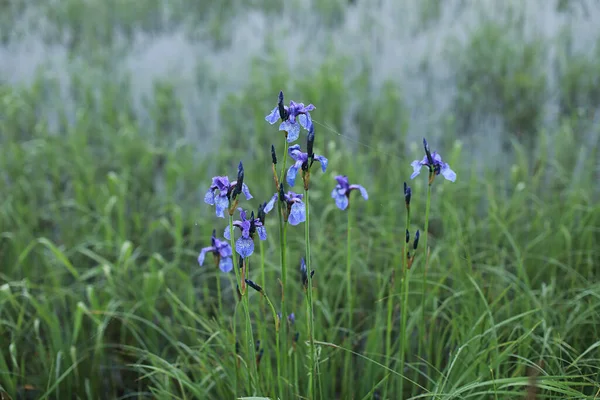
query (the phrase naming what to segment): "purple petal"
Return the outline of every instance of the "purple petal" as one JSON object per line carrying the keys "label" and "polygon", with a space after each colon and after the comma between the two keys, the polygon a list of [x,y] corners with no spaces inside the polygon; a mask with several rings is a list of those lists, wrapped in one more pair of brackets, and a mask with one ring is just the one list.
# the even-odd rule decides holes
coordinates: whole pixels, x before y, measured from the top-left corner
{"label": "purple petal", "polygon": [[296,123],[294,124],[290,124],[288,129],[287,130],[288,133],[287,140],[288,143],[291,143],[297,140],[299,136],[300,132],[300,126]]}
{"label": "purple petal", "polygon": [[274,205],[278,198],[278,193],[275,193],[271,199],[266,205],[263,212],[268,213],[273,209]]}
{"label": "purple petal", "polygon": [[308,112],[315,110],[317,108],[312,104],[310,104],[305,107],[304,107],[303,111]]}
{"label": "purple petal", "polygon": [[452,170],[450,168],[448,164],[446,163],[444,163],[441,169],[441,174],[448,180],[452,182],[455,182],[456,178],[456,173]]}
{"label": "purple petal", "polygon": [[249,191],[249,190],[248,186],[244,183],[242,185],[242,192],[245,196],[247,200],[249,200],[253,198],[253,197]]}
{"label": "purple petal", "polygon": [[417,160],[416,160],[412,162],[411,165],[412,166],[414,171],[411,175],[410,179],[413,179],[420,174],[420,171],[422,167],[423,166],[421,161]]}
{"label": "purple petal", "polygon": [[200,266],[202,266],[205,258],[206,253],[211,251],[214,250],[212,247],[206,247],[202,249],[198,257],[198,262]]}
{"label": "purple petal", "polygon": [[236,242],[236,252],[242,256],[244,258],[246,258],[252,254],[254,250],[254,244],[252,239],[250,238],[240,237]]}
{"label": "purple petal", "polygon": [[265,120],[271,124],[274,124],[279,119],[280,119],[279,111],[279,107],[277,105],[271,112],[270,114],[265,117]]}
{"label": "purple petal", "polygon": [[349,186],[349,184],[348,177],[346,176],[339,175],[335,177],[335,179],[340,186],[344,188],[348,188]]}
{"label": "purple petal", "polygon": [[302,163],[301,161],[296,161],[296,163],[290,167],[286,175],[287,181],[290,186],[294,186],[296,177],[299,169],[301,167]]}
{"label": "purple petal", "polygon": [[350,190],[359,190],[362,196],[365,200],[368,200],[368,194],[366,190],[363,186],[355,184],[351,185],[349,187]]}
{"label": "purple petal", "polygon": [[223,257],[220,259],[219,266],[220,270],[225,273],[229,273],[233,268],[232,258],[230,257]]}
{"label": "purple petal", "polygon": [[293,204],[291,208],[290,213],[288,220],[289,224],[294,226],[299,224],[303,222],[305,222],[306,218],[305,209],[305,204],[302,202],[297,202]]}
{"label": "purple petal", "polygon": [[328,164],[328,159],[323,156],[319,155],[315,155],[315,159],[319,161],[321,165],[322,172],[325,172]]}
{"label": "purple petal", "polygon": [[210,205],[214,205],[214,199],[215,195],[214,193],[214,189],[210,188],[209,188],[204,197],[204,201],[205,203]]}
{"label": "purple petal", "polygon": [[230,257],[232,254],[231,246],[227,243],[222,241],[220,241],[219,248],[218,247],[219,255],[223,258]]}
{"label": "purple petal", "polygon": [[228,226],[224,229],[224,233],[223,235],[225,239],[230,240],[231,240],[230,229],[230,227]]}
{"label": "purple petal", "polygon": [[263,226],[259,226],[261,227],[257,227],[256,230],[259,236],[260,240],[266,240],[267,238],[267,232],[265,227]]}
{"label": "purple petal", "polygon": [[215,196],[216,216],[223,218],[225,218],[224,215],[224,210],[228,208],[229,204],[229,201],[226,196],[222,196],[218,195],[220,196]]}

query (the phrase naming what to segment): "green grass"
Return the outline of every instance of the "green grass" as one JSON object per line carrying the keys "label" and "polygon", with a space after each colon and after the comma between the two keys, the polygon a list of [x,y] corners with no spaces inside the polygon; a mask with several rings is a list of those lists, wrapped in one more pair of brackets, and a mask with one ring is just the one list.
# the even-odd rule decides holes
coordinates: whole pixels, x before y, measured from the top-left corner
{"label": "green grass", "polygon": [[[221,399],[238,398],[325,399],[508,399],[512,398],[547,399],[600,399],[600,247],[600,217],[597,128],[590,117],[597,103],[596,60],[582,56],[561,61],[560,114],[556,124],[542,128],[539,118],[549,82],[539,77],[537,47],[512,48],[495,24],[477,33],[457,60],[459,95],[440,140],[424,135],[458,174],[455,184],[437,177],[433,185],[429,222],[425,221],[427,189],[425,171],[412,181],[410,162],[424,157],[420,142],[409,138],[409,120],[404,89],[390,81],[374,92],[368,69],[350,81],[341,57],[333,54],[308,74],[291,80],[278,52],[253,63],[248,84],[221,102],[221,131],[200,144],[184,138],[183,101],[168,81],[157,82],[145,106],[149,119],[138,116],[127,79],[115,81],[105,72],[100,83],[84,68],[69,75],[77,111],[73,117],[59,101],[57,84],[42,75],[29,85],[0,85],[0,388],[14,399]],[[317,163],[311,171],[309,236],[302,225],[286,227],[286,253],[281,257],[277,207],[266,218],[267,238],[248,261],[249,278],[261,286],[278,313],[282,303],[282,259],[286,260],[285,313],[295,312],[295,324],[282,317],[279,337],[271,306],[262,294],[250,289],[239,302],[233,274],[220,273],[208,255],[203,268],[196,262],[200,249],[209,245],[213,228],[220,238],[228,222],[202,201],[213,175],[235,176],[240,159],[254,199],[239,204],[252,211],[275,194],[269,146],[276,145],[279,174],[283,163],[283,133],[264,121],[282,87],[287,99],[315,104],[315,152],[330,159],[325,174]],[[508,151],[487,163],[468,153],[468,138],[457,133],[471,112],[491,112],[478,101],[483,92],[493,91],[509,124],[526,126],[530,141],[505,133]],[[406,180],[413,189],[409,231],[429,229],[427,241],[422,237],[406,282],[401,282],[406,218],[402,185]],[[339,173],[369,190],[368,202],[353,193],[350,219],[329,197]],[[306,255],[306,237],[310,237],[311,269],[315,270],[310,303],[300,275],[300,259]],[[322,4],[324,21],[332,25],[343,8],[338,0]],[[312,368],[308,313],[313,308],[316,376],[309,376]],[[341,134],[350,107],[362,110],[351,116],[360,136]],[[439,10],[423,10],[421,18],[433,25]],[[88,32],[80,38],[85,45],[88,33],[104,45],[111,40]],[[58,13],[72,13],[78,2],[68,2]],[[500,43],[497,54],[487,54],[490,43]],[[306,133],[302,131],[298,142],[305,151]],[[303,193],[300,174],[293,190]],[[483,64],[498,67],[490,75]],[[223,296],[217,299],[217,279]],[[257,366],[255,355],[265,351]],[[152,19],[150,11],[138,20]],[[425,243],[431,251],[426,261]]]}

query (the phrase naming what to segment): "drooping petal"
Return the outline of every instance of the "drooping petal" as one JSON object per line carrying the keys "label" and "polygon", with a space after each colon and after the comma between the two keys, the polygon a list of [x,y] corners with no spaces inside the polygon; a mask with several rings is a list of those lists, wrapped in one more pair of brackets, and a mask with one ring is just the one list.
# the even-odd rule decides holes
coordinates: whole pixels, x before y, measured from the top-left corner
{"label": "drooping petal", "polygon": [[423,166],[421,161],[417,160],[416,160],[412,162],[411,165],[413,168],[414,172],[411,174],[410,179],[413,179],[420,174],[420,171],[422,167]]}
{"label": "drooping petal", "polygon": [[240,237],[236,242],[236,252],[244,258],[246,258],[252,254],[254,250],[254,244],[252,239],[248,237],[248,238],[244,237]]}
{"label": "drooping petal", "polygon": [[296,202],[291,206],[290,213],[288,220],[289,224],[294,226],[306,221],[306,217],[305,210],[305,204],[302,202]]}
{"label": "drooping petal", "polygon": [[451,169],[447,163],[444,163],[441,169],[441,174],[448,180],[452,182],[455,182],[456,178],[456,173]]}
{"label": "drooping petal", "polygon": [[273,209],[274,205],[278,198],[278,193],[275,193],[273,196],[266,205],[263,212],[268,213]]}
{"label": "drooping petal", "polygon": [[230,257],[221,257],[219,264],[219,267],[221,271],[225,273],[229,273],[233,268],[232,258]]}
{"label": "drooping petal", "polygon": [[299,168],[301,167],[302,163],[301,161],[296,161],[288,170],[286,177],[288,184],[293,187],[294,186],[296,177],[298,173]]}
{"label": "drooping petal", "polygon": [[206,247],[202,249],[198,257],[198,262],[200,266],[202,266],[205,258],[206,253],[209,252],[213,251],[215,249],[212,247]]}
{"label": "drooping petal", "polygon": [[204,197],[204,201],[205,203],[210,205],[214,205],[214,196],[215,198],[214,190],[213,188],[209,188]]}
{"label": "drooping petal", "polygon": [[345,195],[341,195],[338,193],[334,198],[337,207],[342,210],[345,210],[348,206],[349,201],[347,196]]}
{"label": "drooping petal", "polygon": [[315,159],[319,161],[321,165],[322,172],[325,172],[328,165],[328,160],[326,157],[319,155],[315,155]]}
{"label": "drooping petal", "polygon": [[224,210],[228,208],[229,204],[229,201],[226,196],[224,196],[218,195],[220,196],[215,196],[215,200],[216,216],[223,218],[225,218],[224,215]]}
{"label": "drooping petal", "polygon": [[231,240],[230,229],[229,225],[228,227],[227,225],[226,228],[225,227],[223,235],[225,239],[230,240]]}
{"label": "drooping petal", "polygon": [[299,136],[300,132],[300,127],[298,123],[290,123],[287,130],[288,133],[287,140],[288,143],[291,143],[297,140]]}
{"label": "drooping petal", "polygon": [[273,124],[279,120],[280,118],[278,105],[271,111],[271,113],[266,116],[265,119],[265,120],[271,124]]}
{"label": "drooping petal", "polygon": [[306,114],[302,114],[298,116],[298,121],[299,123],[304,129],[309,130],[310,126],[311,124],[312,126],[312,120],[310,114],[307,112]]}
{"label": "drooping petal", "polygon": [[355,184],[351,185],[349,187],[350,190],[359,190],[362,196],[365,200],[368,200],[368,194],[366,190],[363,186]]}
{"label": "drooping petal", "polygon": [[267,232],[265,227],[263,226],[261,226],[256,228],[256,232],[258,233],[260,240],[266,240],[267,238]]}
{"label": "drooping petal", "polygon": [[253,198],[253,197],[250,192],[248,187],[244,182],[242,185],[242,192],[245,196],[247,200],[249,200]]}

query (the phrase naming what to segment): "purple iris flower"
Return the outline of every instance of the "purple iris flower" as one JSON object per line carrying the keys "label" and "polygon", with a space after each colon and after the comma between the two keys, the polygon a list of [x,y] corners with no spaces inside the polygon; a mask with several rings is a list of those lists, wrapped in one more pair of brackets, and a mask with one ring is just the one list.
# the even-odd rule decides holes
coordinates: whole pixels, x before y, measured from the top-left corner
{"label": "purple iris flower", "polygon": [[291,191],[286,194],[283,191],[283,185],[280,185],[280,193],[275,193],[265,207],[265,211],[269,212],[273,207],[278,198],[281,200],[282,198],[286,205],[287,213],[284,214],[285,221],[291,223],[289,224],[295,226],[306,221],[305,206],[302,200],[304,194],[297,194]]}
{"label": "purple iris flower", "polygon": [[[267,240],[267,234],[266,229],[260,219],[254,217],[254,212],[251,213],[250,219],[247,219],[246,211],[240,208],[238,208],[241,220],[237,220],[233,222],[233,225],[241,230],[242,234],[236,241],[236,251],[243,259],[248,257],[254,252],[254,244],[253,239],[256,232],[261,240]],[[224,235],[226,239],[231,240],[230,231],[229,226],[225,228]]]}
{"label": "purple iris flower", "polygon": [[212,178],[212,183],[205,195],[204,199],[205,203],[216,206],[216,215],[219,217],[224,218],[224,211],[229,207],[231,198],[235,199],[240,192],[244,194],[247,200],[249,200],[253,198],[247,186],[243,181],[244,173],[241,161],[238,168],[238,178],[236,181],[230,182],[228,176],[217,176]]}
{"label": "purple iris flower", "polygon": [[446,179],[454,183],[456,179],[456,173],[450,169],[450,166],[442,161],[442,157],[436,152],[431,153],[426,139],[423,139],[424,146],[426,155],[422,160],[416,160],[411,163],[412,168],[413,167],[414,171],[411,176],[411,179],[414,179],[419,174],[422,167],[427,166],[430,171],[433,171],[434,175],[442,175]]}
{"label": "purple iris flower", "polygon": [[335,200],[336,205],[342,210],[344,210],[348,207],[349,203],[349,198],[351,191],[355,190],[359,190],[362,196],[366,200],[368,200],[368,194],[366,190],[363,186],[355,184],[350,185],[347,176],[336,176],[335,178],[338,183],[331,193],[331,197]]}
{"label": "purple iris flower", "polygon": [[203,248],[200,253],[198,257],[198,262],[200,266],[202,266],[207,253],[213,253],[216,260],[217,260],[220,270],[226,273],[230,272],[233,268],[232,257],[232,252],[230,244],[224,241],[222,241],[216,238],[216,232],[213,230],[211,241],[211,246]]}
{"label": "purple iris flower", "polygon": [[[309,162],[309,154],[300,151],[300,145],[296,144],[288,148],[288,152],[290,156],[295,162],[289,169],[286,176],[288,184],[291,186],[294,186],[296,177],[298,172],[300,168],[304,168],[308,169],[310,167]],[[323,172],[325,172],[328,164],[328,160],[324,156],[318,155],[314,155],[314,159],[320,162],[321,166]]]}
{"label": "purple iris flower", "polygon": [[291,143],[298,139],[300,130],[300,125],[307,130],[313,124],[309,112],[314,110],[315,106],[310,103],[307,107],[302,103],[297,103],[291,100],[289,106],[284,106],[283,103],[284,96],[282,91],[280,91],[278,105],[272,110],[270,114],[265,117],[265,120],[271,124],[276,123],[279,119],[283,120],[279,127],[279,131],[287,131],[288,134],[287,139],[288,143]]}

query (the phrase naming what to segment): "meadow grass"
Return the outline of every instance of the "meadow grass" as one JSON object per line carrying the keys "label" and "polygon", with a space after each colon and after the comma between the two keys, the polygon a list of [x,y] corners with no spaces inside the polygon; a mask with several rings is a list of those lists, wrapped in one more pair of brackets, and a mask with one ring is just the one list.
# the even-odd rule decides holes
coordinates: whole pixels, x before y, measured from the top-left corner
{"label": "meadow grass", "polygon": [[[598,103],[597,61],[578,55],[561,64],[559,118],[547,127],[541,125],[548,80],[539,76],[542,42],[516,46],[502,37],[503,28],[495,24],[475,32],[463,53],[456,51],[459,93],[443,137],[428,138],[431,151],[439,151],[458,176],[454,183],[437,176],[429,187],[426,167],[413,181],[411,162],[425,156],[420,140],[411,141],[402,91],[390,81],[375,95],[365,73],[350,84],[344,79],[343,58],[333,55],[312,72],[293,78],[277,51],[253,63],[249,84],[220,102],[222,131],[199,144],[183,138],[182,101],[168,81],[156,83],[143,119],[135,112],[128,82],[76,72],[69,77],[76,112],[72,115],[58,99],[60,86],[42,76],[29,85],[0,85],[0,389],[13,399],[227,399],[232,398],[309,399],[505,399],[600,399],[600,286],[598,279],[600,224],[597,123],[591,116]],[[235,179],[241,160],[252,200],[240,195],[238,206],[255,213],[279,191],[279,184],[303,196],[306,222],[290,225],[281,200],[264,218],[267,240],[254,236],[255,253],[241,261],[235,252],[238,229],[231,238],[233,272],[223,273],[209,252],[202,266],[197,262],[200,249],[210,246],[213,229],[219,239],[240,215],[234,208],[221,219],[203,199],[214,175]],[[307,152],[306,129],[293,144],[264,117],[274,108],[280,88],[291,100],[313,103],[314,152],[329,158],[326,171],[315,161],[306,187],[302,169],[291,188],[285,175],[293,162],[287,148],[295,143]],[[474,128],[473,114],[499,112],[506,119],[505,148],[495,159],[479,159],[468,151],[460,131]],[[80,12],[77,2],[68,1],[53,15],[81,33],[81,55],[113,39],[68,15]],[[367,201],[352,191],[349,209],[339,210],[331,196],[338,174],[367,189]],[[343,7],[339,1],[322,2],[324,21],[333,21]],[[352,107],[357,136],[342,133]],[[404,181],[413,189],[408,217]],[[152,11],[136,18],[152,26]],[[436,6],[422,17],[436,20]],[[421,236],[416,250],[413,245],[417,230]],[[272,144],[278,159],[273,166]]]}

